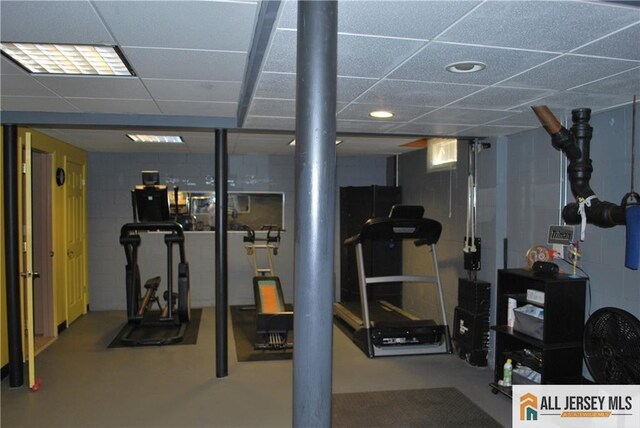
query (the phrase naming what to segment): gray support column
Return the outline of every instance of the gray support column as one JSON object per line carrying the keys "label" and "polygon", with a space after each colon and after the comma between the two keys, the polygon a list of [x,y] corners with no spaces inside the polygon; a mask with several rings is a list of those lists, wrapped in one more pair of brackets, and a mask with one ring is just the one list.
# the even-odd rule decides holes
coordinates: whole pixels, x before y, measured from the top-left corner
{"label": "gray support column", "polygon": [[18,175],[17,154],[19,148],[17,134],[17,125],[3,125],[3,146],[4,218],[5,260],[7,325],[8,331],[9,373],[11,387],[18,387],[23,385],[24,379],[20,310],[19,252],[18,209]]}
{"label": "gray support column", "polygon": [[215,222],[216,237],[215,248],[215,313],[216,335],[216,378],[222,378],[228,376],[228,352],[227,347],[228,343],[227,326],[228,286],[227,274],[228,270],[227,257],[227,189],[228,165],[227,142],[227,129],[216,129],[215,134],[215,195],[216,199]]}
{"label": "gray support column", "polygon": [[337,45],[337,1],[298,1],[297,68],[296,125],[295,272],[293,391],[293,427],[331,427],[332,360],[332,320],[334,253],[334,227],[336,188],[336,117]]}

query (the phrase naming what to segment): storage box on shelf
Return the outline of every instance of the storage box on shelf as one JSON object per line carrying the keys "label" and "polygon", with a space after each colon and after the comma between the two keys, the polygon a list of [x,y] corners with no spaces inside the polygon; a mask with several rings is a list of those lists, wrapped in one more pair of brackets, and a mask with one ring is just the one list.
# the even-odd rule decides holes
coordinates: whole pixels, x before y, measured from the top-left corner
{"label": "storage box on shelf", "polygon": [[[502,392],[510,396],[510,389],[498,385],[498,381],[502,379],[503,366],[507,358],[511,358],[514,364],[528,367],[540,374],[540,384],[573,384],[582,382],[582,366],[583,354],[582,341],[584,321],[586,279],[582,278],[574,278],[564,274],[553,276],[542,276],[520,269],[504,269],[498,271],[496,315],[496,324],[490,328],[495,332],[495,366],[494,381],[491,385],[493,393]],[[514,299],[518,307],[528,304],[540,307],[544,310],[544,316],[541,339],[533,337],[508,326],[508,299]],[[544,304],[527,300],[527,290],[535,290],[544,293]]]}

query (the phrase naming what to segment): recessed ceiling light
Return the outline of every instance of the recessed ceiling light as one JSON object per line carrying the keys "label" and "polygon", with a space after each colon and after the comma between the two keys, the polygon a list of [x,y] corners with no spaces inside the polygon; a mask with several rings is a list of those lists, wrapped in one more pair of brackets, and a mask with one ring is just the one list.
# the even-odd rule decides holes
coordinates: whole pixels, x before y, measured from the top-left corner
{"label": "recessed ceiling light", "polygon": [[2,53],[30,73],[39,74],[101,75],[108,76],[130,76],[134,75],[121,53],[115,46],[82,45],[1,42],[0,46]]}
{"label": "recessed ceiling light", "polygon": [[[296,145],[296,141],[294,138],[293,141],[292,139],[288,145],[290,146],[294,146]],[[342,143],[342,140],[336,140],[335,145],[336,143],[336,146]]]}
{"label": "recessed ceiling light", "polygon": [[373,111],[368,114],[372,117],[384,119],[385,118],[390,118],[394,116],[394,114],[392,112],[383,110],[379,110],[377,111]]}
{"label": "recessed ceiling light", "polygon": [[470,73],[482,71],[486,68],[486,64],[480,62],[472,61],[466,61],[460,62],[450,64],[446,66],[446,70],[453,73]]}
{"label": "recessed ceiling light", "polygon": [[156,135],[134,134],[127,134],[127,138],[128,137],[135,142],[152,143],[183,143],[182,137],[178,136],[166,136]]}

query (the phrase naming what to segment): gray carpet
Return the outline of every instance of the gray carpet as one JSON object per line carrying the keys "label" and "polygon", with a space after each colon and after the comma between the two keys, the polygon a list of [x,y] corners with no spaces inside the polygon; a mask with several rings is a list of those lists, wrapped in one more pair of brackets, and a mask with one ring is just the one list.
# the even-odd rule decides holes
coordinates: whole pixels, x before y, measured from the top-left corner
{"label": "gray carpet", "polygon": [[470,400],[456,388],[436,388],[432,389],[422,389],[333,394],[332,407],[333,428],[344,427],[422,427],[445,428],[449,427],[490,428],[502,426],[495,420]]}

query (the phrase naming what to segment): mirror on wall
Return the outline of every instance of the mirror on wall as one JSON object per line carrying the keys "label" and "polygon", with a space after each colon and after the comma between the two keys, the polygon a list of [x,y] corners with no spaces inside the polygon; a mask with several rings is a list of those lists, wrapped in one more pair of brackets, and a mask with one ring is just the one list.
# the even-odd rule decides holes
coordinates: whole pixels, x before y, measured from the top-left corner
{"label": "mirror on wall", "polygon": [[[227,207],[227,226],[229,231],[261,230],[266,224],[274,228],[284,230],[284,213],[285,195],[281,192],[229,192]],[[177,205],[175,193],[171,192],[169,196],[172,214],[177,215],[177,220],[183,227],[185,231],[215,231],[215,212],[216,202],[215,191],[179,191],[177,195]]]}

